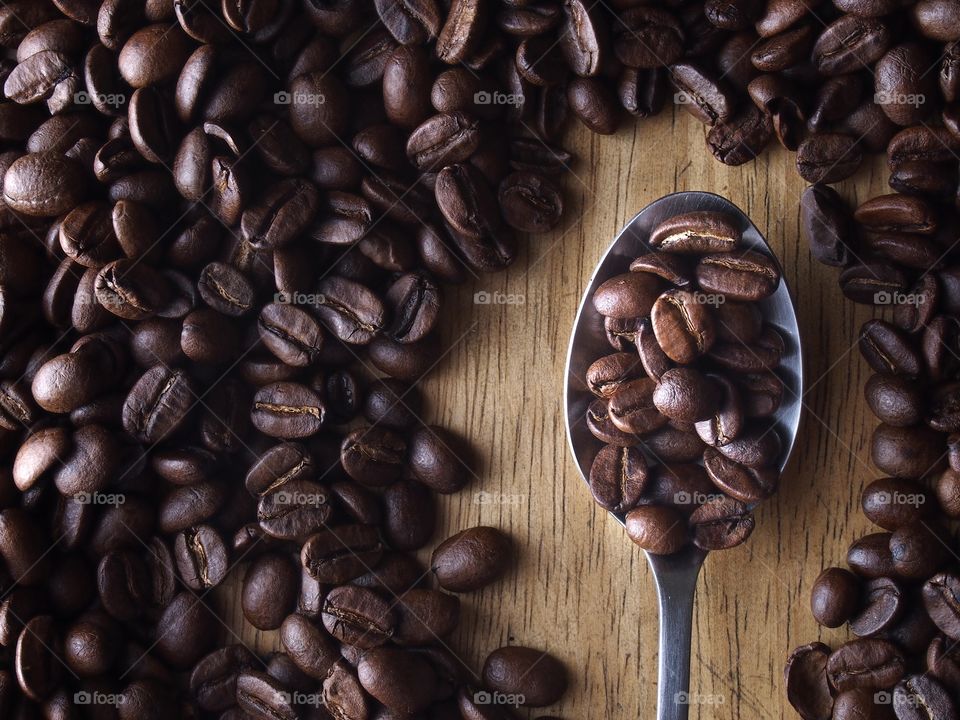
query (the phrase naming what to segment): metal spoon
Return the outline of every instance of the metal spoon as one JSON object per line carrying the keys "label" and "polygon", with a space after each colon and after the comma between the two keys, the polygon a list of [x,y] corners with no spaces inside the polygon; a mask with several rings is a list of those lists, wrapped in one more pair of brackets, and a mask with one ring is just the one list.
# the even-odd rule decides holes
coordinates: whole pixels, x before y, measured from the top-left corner
{"label": "metal spoon", "polygon": [[[648,205],[623,228],[600,261],[582,298],[574,325],[568,353],[564,394],[568,440],[580,473],[586,482],[593,460],[601,445],[588,430],[584,420],[587,407],[594,397],[585,386],[584,377],[589,364],[601,355],[613,352],[606,340],[602,318],[593,306],[592,297],[597,287],[612,276],[626,272],[632,259],[651,250],[645,243],[651,231],[664,220],[677,214],[700,210],[720,211],[739,219],[743,232],[743,246],[776,257],[759,231],[739,208],[724,198],[707,192],[678,192],[664,197]],[[688,716],[692,617],[697,578],[707,553],[692,545],[675,555],[646,554],[657,586],[660,619],[657,720],[685,720]],[[781,470],[785,467],[795,442],[800,419],[803,382],[802,354],[796,311],[784,278],[774,294],[759,304],[764,320],[778,328],[786,343],[786,350],[777,374],[785,385],[784,402],[772,419],[782,442]],[[610,513],[623,525],[624,516]]]}

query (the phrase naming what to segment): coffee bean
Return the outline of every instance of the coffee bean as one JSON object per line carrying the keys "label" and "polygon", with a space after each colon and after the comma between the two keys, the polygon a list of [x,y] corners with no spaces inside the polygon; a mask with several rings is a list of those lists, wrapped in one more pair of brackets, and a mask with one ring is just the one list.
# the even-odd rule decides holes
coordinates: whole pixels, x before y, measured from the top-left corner
{"label": "coffee bean", "polygon": [[824,569],[815,581],[811,593],[811,611],[817,622],[827,627],[835,628],[850,620],[859,609],[861,602],[861,586],[859,581],[850,571],[837,567]]}
{"label": "coffee bean", "polygon": [[311,576],[323,583],[338,584],[347,582],[376,567],[383,554],[383,546],[375,528],[362,525],[349,525],[326,529],[308,538],[302,547],[301,560],[303,566]]}
{"label": "coffee bean", "polygon": [[873,533],[862,537],[851,545],[847,554],[847,564],[854,572],[863,577],[871,579],[882,577],[889,577],[895,574],[893,560],[890,550],[890,543],[891,533],[886,532],[882,533]]}
{"label": "coffee bean", "polygon": [[943,459],[940,446],[942,435],[922,426],[902,428],[881,424],[874,431],[871,441],[871,460],[883,472],[894,477],[903,478],[917,478],[936,472],[942,467]]}
{"label": "coffee bean", "polygon": [[323,602],[322,619],[324,626],[333,637],[343,643],[366,650],[386,643],[393,635],[397,621],[392,604],[371,590],[358,587],[345,586],[332,590]]}
{"label": "coffee bean", "polygon": [[184,420],[196,401],[197,396],[193,390],[191,378],[182,371],[174,371],[162,365],[158,365],[145,372],[132,388],[124,403],[123,410],[123,426],[132,436],[145,443],[156,443],[164,439],[174,432]]}
{"label": "coffee bean", "polygon": [[830,648],[822,643],[816,642],[795,649],[788,658],[784,672],[788,699],[791,704],[803,717],[816,718],[831,717],[834,705],[827,673],[828,660],[831,656]]}
{"label": "coffee bean", "polygon": [[710,498],[692,513],[690,520],[694,543],[700,548],[706,550],[726,549],[743,543],[753,531],[755,520],[745,503],[726,497]]}
{"label": "coffee bean", "polygon": [[278,382],[261,388],[255,395],[250,417],[255,427],[266,434],[277,438],[303,438],[315,434],[323,427],[326,417],[326,409],[321,397],[307,387],[296,383]]}
{"label": "coffee bean", "polygon": [[644,550],[653,554],[668,555],[680,551],[688,542],[686,519],[676,510],[670,507],[653,505],[643,505],[628,511],[625,521],[627,533],[631,540]]}
{"label": "coffee bean", "polygon": [[562,663],[547,653],[532,648],[519,646],[509,646],[496,649],[488,655],[484,663],[482,674],[485,685],[495,691],[524,698],[522,702],[529,707],[542,707],[556,703],[565,692],[567,687],[567,672]]}
{"label": "coffee bean", "polygon": [[341,446],[341,463],[348,475],[359,483],[369,486],[380,486],[388,484],[398,478],[404,465],[407,449],[406,441],[402,437],[387,429],[375,426],[367,428],[359,428],[345,437]]}
{"label": "coffee bean", "polygon": [[909,719],[926,717],[948,717],[957,712],[955,703],[948,692],[935,680],[925,675],[912,675],[905,678],[894,688],[893,697],[893,708],[898,717]]}
{"label": "coffee bean", "polygon": [[403,714],[413,714],[421,711],[432,702],[437,680],[436,674],[428,662],[417,655],[399,648],[381,647],[366,652],[361,658],[357,668],[357,675],[362,686],[371,696],[390,710]]}
{"label": "coffee bean", "polygon": [[651,322],[657,342],[664,353],[673,361],[683,364],[688,364],[710,349],[716,338],[715,324],[708,305],[699,301],[695,294],[684,290],[668,290],[657,298],[651,311]]}
{"label": "coffee bean", "polygon": [[227,548],[220,534],[210,525],[202,525],[179,533],[175,541],[174,550],[180,576],[188,587],[194,590],[207,590],[220,584],[226,576],[230,567]]}
{"label": "coffee bean", "polygon": [[431,567],[443,589],[453,592],[467,592],[479,589],[495,581],[505,573],[511,561],[511,540],[498,530],[490,527],[479,526],[465,530],[447,539],[434,550],[431,559]]}
{"label": "coffee bean", "polygon": [[647,464],[642,454],[635,448],[623,448],[607,445],[598,453],[592,464],[588,481],[591,492],[599,505],[612,512],[621,513],[628,511],[638,503],[646,485],[648,476]]}
{"label": "coffee bean", "polygon": [[904,657],[896,646],[883,640],[871,639],[858,639],[847,642],[830,655],[826,668],[831,685],[839,691],[859,688],[882,689],[890,689],[900,681],[905,671]]}
{"label": "coffee bean", "polygon": [[805,190],[801,199],[801,223],[812,253],[816,259],[825,264],[841,267],[848,264],[855,240],[849,211],[844,202],[837,192],[828,186],[815,183]]}
{"label": "coffee bean", "polygon": [[242,671],[237,677],[236,684],[236,702],[240,709],[254,716],[263,716],[285,720],[295,720],[300,714],[292,703],[291,694],[283,685],[266,674],[255,670],[250,669]]}
{"label": "coffee bean", "polygon": [[865,516],[874,523],[887,530],[893,531],[919,521],[930,513],[932,501],[923,487],[911,481],[892,478],[882,478],[872,482],[864,488],[861,497],[861,507]]}
{"label": "coffee bean", "polygon": [[807,138],[798,146],[796,159],[798,174],[810,183],[834,183],[847,178],[854,174],[861,164],[862,156],[855,137],[841,133],[818,133]]}
{"label": "coffee bean", "polygon": [[731,252],[739,245],[742,233],[736,222],[729,216],[719,212],[705,211],[699,211],[691,213],[676,215],[664,221],[651,232],[649,241],[652,246],[667,252],[702,254],[710,253]]}
{"label": "coffee bean", "polygon": [[645,273],[627,273],[610,279],[599,286],[593,296],[594,307],[601,315],[618,319],[639,318],[650,314],[659,293],[660,283],[656,278]]}
{"label": "coffee bean", "polygon": [[269,553],[256,558],[248,569],[243,581],[241,603],[244,615],[251,624],[262,630],[278,629],[295,604],[298,587],[299,575],[295,565],[287,556],[273,553]]}
{"label": "coffee bean", "polygon": [[952,639],[956,639],[960,634],[960,614],[956,612],[958,592],[960,594],[960,580],[951,573],[944,572],[933,576],[923,584],[923,603],[931,619],[942,632]]}
{"label": "coffee bean", "polygon": [[750,251],[734,254],[718,254],[706,255],[700,259],[696,269],[696,276],[701,289],[709,293],[714,293],[736,300],[755,302],[769,296],[776,290],[780,281],[780,273],[774,261],[765,254]]}
{"label": "coffee bean", "polygon": [[[653,403],[662,414],[673,420],[686,423],[693,423],[703,420],[717,411],[721,397],[720,386],[712,379],[691,368],[675,368],[666,372],[660,379],[653,392]],[[617,404],[619,392],[611,402],[611,406]]]}
{"label": "coffee bean", "polygon": [[243,645],[235,644],[218,649],[200,659],[193,668],[189,680],[190,692],[202,709],[209,712],[220,712],[233,706],[236,701],[236,690],[238,677],[242,672],[255,668],[256,659],[252,652]]}
{"label": "coffee bean", "polygon": [[607,411],[611,422],[620,432],[631,435],[642,435],[660,428],[668,422],[668,417],[660,412],[653,401],[658,385],[648,378],[640,378],[623,384],[610,399]]}

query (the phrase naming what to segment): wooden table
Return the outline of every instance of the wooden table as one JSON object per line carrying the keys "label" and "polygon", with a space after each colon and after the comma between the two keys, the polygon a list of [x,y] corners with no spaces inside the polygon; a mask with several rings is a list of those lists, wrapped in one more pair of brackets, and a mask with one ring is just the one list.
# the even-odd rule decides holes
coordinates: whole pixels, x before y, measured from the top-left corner
{"label": "wooden table", "polygon": [[[808,612],[811,582],[825,565],[843,564],[847,545],[871,526],[858,510],[860,489],[878,474],[869,463],[869,437],[875,423],[861,396],[869,370],[856,348],[857,329],[874,311],[848,302],[837,289],[837,270],[813,262],[799,228],[798,201],[806,184],[795,172],[793,154],[773,146],[756,162],[734,169],[719,164],[706,152],[703,127],[679,108],[651,121],[627,124],[613,137],[596,137],[578,127],[572,133],[577,160],[564,182],[567,207],[563,224],[553,233],[533,239],[508,272],[481,276],[445,294],[444,361],[423,384],[427,399],[424,420],[451,428],[472,440],[479,460],[475,480],[460,494],[440,499],[438,541],[462,528],[484,523],[501,527],[515,538],[519,552],[515,569],[499,584],[463,598],[463,624],[450,645],[475,669],[493,648],[512,642],[547,649],[568,664],[573,685],[562,704],[545,712],[569,718],[654,718],[656,700],[657,615],[655,590],[645,559],[616,522],[594,504],[568,453],[562,419],[561,389],[568,338],[581,293],[598,259],[619,229],[643,206],[666,193],[682,190],[706,190],[725,195],[747,212],[778,254],[797,299],[806,357],[805,415],[796,449],[778,495],[759,509],[757,528],[746,546],[710,555],[701,574],[694,624],[691,694],[702,702],[691,707],[690,717],[721,720],[796,717],[786,700],[782,672],[787,653],[797,645],[819,639],[830,644],[846,639],[846,630],[820,630]],[[886,168],[879,157],[839,190],[855,203],[886,191]],[[236,596],[225,590],[217,595],[218,605],[237,628],[243,626]],[[265,650],[276,646],[275,638],[244,625],[243,638]],[[477,292],[513,294],[513,304],[475,304]]]}

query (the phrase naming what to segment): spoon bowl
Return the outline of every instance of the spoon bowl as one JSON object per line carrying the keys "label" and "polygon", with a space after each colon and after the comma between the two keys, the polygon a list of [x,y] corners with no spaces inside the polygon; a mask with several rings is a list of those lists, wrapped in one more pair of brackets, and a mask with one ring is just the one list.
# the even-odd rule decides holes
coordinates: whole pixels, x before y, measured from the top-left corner
{"label": "spoon bowl", "polygon": [[[776,373],[784,385],[783,402],[771,420],[781,440],[780,471],[785,468],[796,440],[801,416],[803,389],[803,360],[795,306],[778,260],[763,236],[745,213],[727,199],[708,192],[679,192],[664,197],[646,206],[622,229],[599,262],[583,295],[575,320],[568,352],[564,390],[565,418],[568,441],[579,472],[586,483],[595,456],[604,445],[590,433],[585,421],[588,405],[595,399],[584,381],[587,368],[596,358],[613,351],[606,338],[603,318],[594,308],[592,297],[599,285],[616,275],[628,272],[630,263],[638,256],[654,251],[647,242],[652,230],[666,219],[679,214],[697,211],[720,211],[737,220],[743,233],[741,247],[766,254],[776,262],[782,278],[775,292],[757,304],[765,322],[777,328],[785,342],[785,352]],[[684,720],[688,715],[689,674],[693,603],[698,575],[707,552],[691,544],[683,551],[670,555],[646,554],[653,573],[658,593],[660,617],[658,720]],[[625,523],[624,514],[610,513],[621,524]]]}

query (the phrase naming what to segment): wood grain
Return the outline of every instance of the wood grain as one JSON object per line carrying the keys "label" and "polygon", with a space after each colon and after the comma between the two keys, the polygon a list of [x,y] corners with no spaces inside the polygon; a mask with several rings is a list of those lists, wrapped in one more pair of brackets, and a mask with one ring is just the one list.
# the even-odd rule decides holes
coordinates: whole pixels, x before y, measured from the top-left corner
{"label": "wood grain", "polygon": [[[810,584],[825,565],[842,563],[847,544],[869,528],[859,509],[859,491],[875,474],[869,463],[868,439],[874,423],[861,396],[868,369],[854,346],[859,326],[873,311],[845,301],[837,287],[837,270],[814,263],[799,232],[798,200],[806,184],[795,174],[793,154],[773,147],[756,162],[735,169],[722,166],[706,153],[703,127],[679,109],[651,121],[624,126],[614,137],[596,137],[578,128],[570,133],[577,159],[564,183],[568,211],[563,225],[553,233],[530,240],[518,261],[508,272],[478,277],[445,295],[444,358],[423,386],[428,401],[423,420],[452,428],[473,442],[479,461],[472,483],[460,495],[440,498],[438,541],[457,530],[482,523],[501,527],[515,538],[519,553],[515,569],[500,584],[463,598],[464,620],[451,645],[469,666],[478,669],[486,653],[502,644],[519,643],[547,649],[568,664],[573,682],[565,701],[548,712],[568,718],[653,718],[656,700],[657,614],[653,583],[642,553],[629,542],[620,526],[594,504],[568,454],[562,421],[561,386],[567,343],[581,293],[598,259],[615,234],[640,208],[664,194],[680,190],[707,190],[727,196],[750,215],[778,253],[797,301],[806,356],[805,415],[797,447],[778,496],[759,509],[757,529],[746,546],[709,556],[701,576],[695,615],[691,694],[703,702],[691,706],[691,718],[718,719],[796,717],[786,702],[781,670],[789,650],[817,638],[829,643],[844,638],[846,631],[821,631],[808,613]],[[260,634],[243,623],[234,587],[217,592],[217,603],[241,637],[264,651],[276,646],[273,634]],[[839,189],[854,202],[886,191],[885,167],[879,158]],[[477,292],[514,294],[514,304],[474,304]]]}

